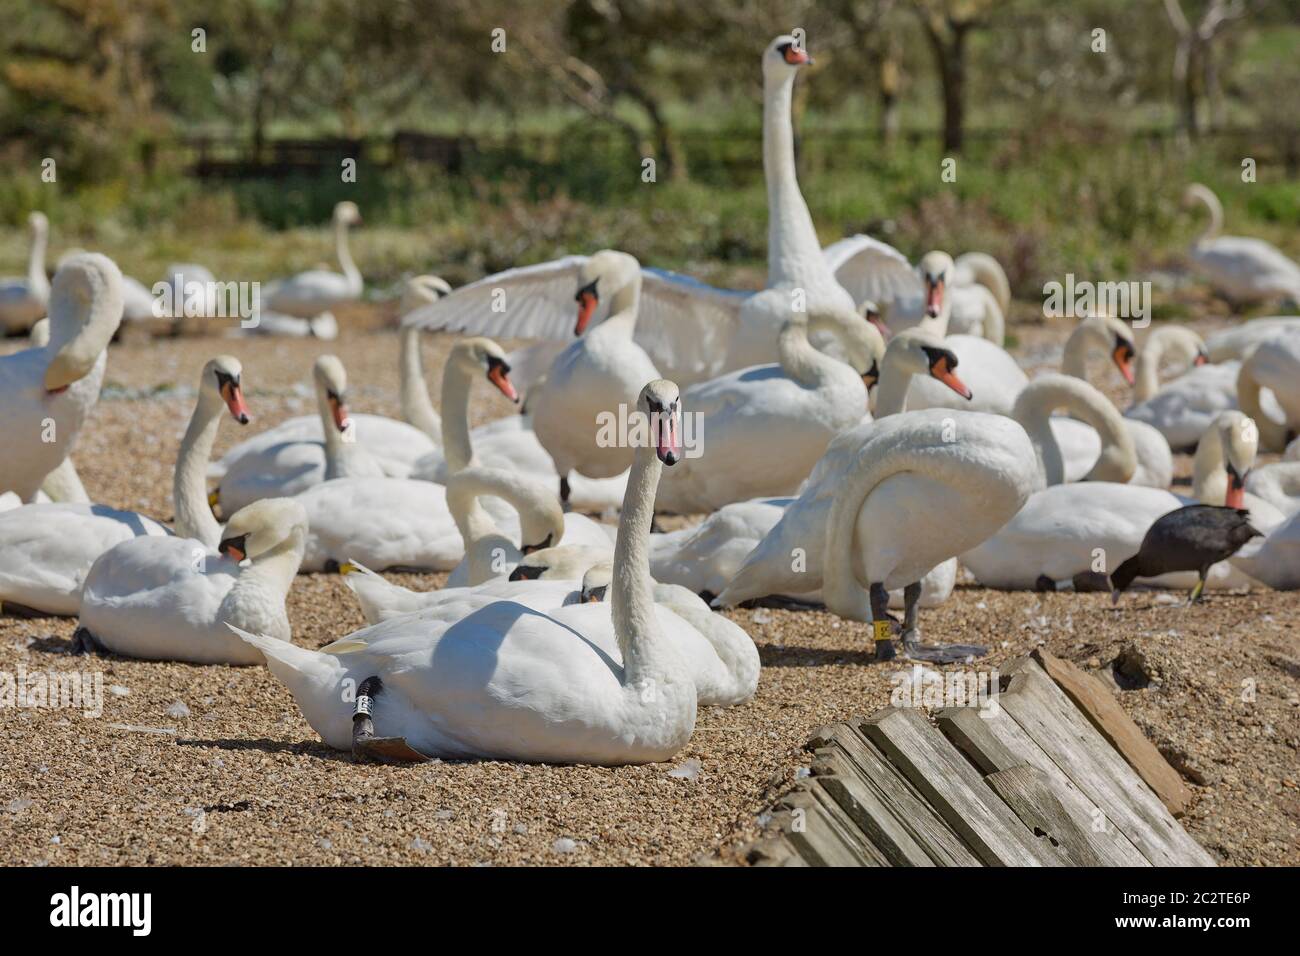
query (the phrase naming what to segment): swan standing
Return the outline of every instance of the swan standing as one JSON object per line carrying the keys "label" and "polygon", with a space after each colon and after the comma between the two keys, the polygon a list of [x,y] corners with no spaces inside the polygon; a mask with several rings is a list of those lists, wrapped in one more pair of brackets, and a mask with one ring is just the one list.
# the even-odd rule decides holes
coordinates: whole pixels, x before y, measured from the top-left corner
{"label": "swan standing", "polygon": [[[118,543],[139,536],[171,535],[166,527],[145,515],[97,504],[29,504],[0,514],[0,599],[11,612],[14,605],[42,613],[71,616],[78,612],[84,579],[97,558]],[[217,545],[222,531],[208,507],[204,471],[225,410],[242,425],[250,420],[242,395],[240,362],[227,355],[210,360],[202,370],[196,404],[179,452],[174,473],[173,494],[176,533],[183,538],[194,539],[211,548]]]}
{"label": "swan standing", "polygon": [[358,207],[352,201],[342,201],[335,206],[332,217],[336,254],[342,274],[323,269],[307,271],[269,284],[263,291],[262,302],[269,310],[300,318],[310,319],[339,305],[359,300],[363,289],[363,279],[349,252],[347,237],[349,227],[361,223]]}
{"label": "swan standing", "polygon": [[1223,209],[1218,197],[1204,185],[1193,182],[1184,193],[1184,205],[1188,208],[1199,203],[1208,210],[1209,223],[1189,248],[1189,256],[1196,268],[1216,290],[1235,303],[1252,303],[1285,297],[1300,305],[1300,267],[1271,244],[1259,239],[1219,235],[1224,223]]}
{"label": "swan standing", "polygon": [[32,237],[26,277],[0,277],[0,332],[12,333],[24,331],[46,314],[51,288],[45,273],[45,255],[48,239],[48,219],[41,212],[31,212],[28,222]]}
{"label": "swan standing", "polygon": [[[696,722],[697,690],[686,660],[663,631],[680,618],[654,605],[646,545],[660,468],[679,459],[677,388],[667,381],[653,381],[643,389],[637,404],[643,415],[656,415],[654,445],[637,449],[622,514],[610,603],[579,603],[545,614],[508,600],[492,602],[450,625],[402,617],[357,632],[317,652],[252,634],[240,635],[267,655],[269,667],[295,697],[308,722],[329,746],[380,759],[471,758],[611,765],[667,760],[688,743]],[[616,660],[584,636],[609,631],[621,653]],[[345,703],[343,686],[357,687],[357,705]]]}
{"label": "swan standing", "polygon": [[135,538],[114,546],[95,562],[85,580],[76,642],[83,650],[100,649],[130,657],[200,663],[257,664],[264,659],[257,649],[233,636],[227,625],[258,630],[265,640],[288,645],[291,630],[283,603],[302,559],[307,519],[302,507],[290,499],[268,499],[252,504],[233,515],[215,552],[198,540],[179,537]]}
{"label": "swan standing", "polygon": [[44,479],[66,459],[88,414],[97,401],[107,359],[106,348],[122,317],[121,275],[116,265],[102,255],[89,254],[75,258],[56,274],[50,298],[50,341],[45,347],[29,349],[0,358],[0,420],[4,421],[9,445],[0,460],[0,491],[14,491],[24,502],[32,502]]}

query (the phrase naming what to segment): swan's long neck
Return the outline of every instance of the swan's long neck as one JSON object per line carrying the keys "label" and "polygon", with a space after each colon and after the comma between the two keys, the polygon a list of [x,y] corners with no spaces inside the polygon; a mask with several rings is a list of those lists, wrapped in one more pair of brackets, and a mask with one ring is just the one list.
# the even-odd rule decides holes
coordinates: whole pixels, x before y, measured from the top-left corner
{"label": "swan's long neck", "polygon": [[450,473],[454,474],[469,466],[473,455],[469,423],[469,403],[473,373],[453,358],[445,366],[441,390],[443,447],[445,459]]}
{"label": "swan's long neck", "polygon": [[[321,420],[326,462],[326,480],[346,476],[349,472],[349,463],[355,460],[356,456],[364,453],[354,440],[346,440],[343,434],[337,428],[325,389],[318,385],[317,392],[318,408]],[[353,435],[348,438],[354,439],[356,424],[352,423]]]}
{"label": "swan's long neck", "polygon": [[176,532],[180,537],[197,539],[210,547],[215,547],[220,541],[221,527],[213,515],[207,499],[206,472],[215,440],[225,408],[219,397],[201,388],[197,402],[181,444],[174,472],[173,493]]}
{"label": "swan's long neck", "polygon": [[628,478],[613,561],[613,575],[611,585],[611,617],[624,664],[624,686],[644,689],[648,683],[659,678],[663,666],[656,653],[664,642],[654,610],[653,585],[649,568],[648,544],[656,494],[662,467],[653,447],[643,445],[638,448]]}
{"label": "swan's long neck", "polygon": [[1078,324],[1068,338],[1063,351],[1061,370],[1063,374],[1086,381],[1088,377],[1087,363],[1090,351],[1093,347],[1105,348],[1108,343],[1105,335],[1091,322],[1085,319]]}
{"label": "swan's long neck", "polygon": [[61,385],[77,381],[89,374],[106,349],[122,318],[123,303],[120,285],[115,288],[106,287],[97,291],[88,304],[78,304],[70,308],[68,301],[50,301],[50,335],[47,349],[50,359],[46,374],[46,383],[49,388],[51,378],[56,377]]}
{"label": "swan's long neck", "polygon": [[1228,486],[1225,452],[1220,431],[1217,427],[1208,430],[1198,443],[1194,457],[1193,486],[1193,497],[1199,502],[1221,506],[1225,503]]}
{"label": "swan's long neck", "polygon": [[1087,476],[1087,480],[1127,483],[1133,475],[1137,462],[1135,445],[1122,417],[1112,403],[1087,383],[1059,375],[1054,381],[1039,380],[1022,392],[1013,409],[1012,417],[1024,427],[1039,456],[1040,469],[1047,485],[1061,484],[1065,481],[1063,456],[1050,426],[1052,412],[1061,408],[1093,427],[1100,437],[1101,451],[1097,461]]}
{"label": "swan's long neck", "polygon": [[586,334],[598,341],[602,339],[622,338],[631,339],[635,334],[641,290],[641,277],[639,270],[613,294],[610,301],[610,315]]}
{"label": "swan's long neck", "polygon": [[348,241],[348,225],[342,220],[336,220],[334,225],[335,231],[335,240],[337,257],[343,272],[350,285],[359,290],[363,287],[363,279],[351,256]]}
{"label": "swan's long neck", "polygon": [[305,551],[305,529],[295,528],[283,542],[254,559],[248,566],[241,568],[239,576],[232,588],[232,593],[239,591],[247,592],[254,589],[262,591],[266,599],[283,602],[294,581]]}
{"label": "swan's long neck", "polygon": [[48,232],[46,227],[39,225],[34,229],[32,245],[29,256],[28,271],[28,287],[37,292],[43,290],[48,294],[49,283],[45,273],[45,257],[48,240]]}
{"label": "swan's long neck", "polygon": [[778,340],[778,351],[781,365],[787,376],[806,387],[817,387],[827,379],[841,363],[817,349],[809,342],[807,325],[801,322],[787,322],[780,332]]}
{"label": "swan's long neck", "polygon": [[765,78],[763,128],[763,157],[769,209],[769,286],[783,282],[804,280],[811,268],[823,263],[819,241],[807,206],[798,184],[795,164],[792,101],[795,73],[789,72],[776,77]]}
{"label": "swan's long neck", "polygon": [[906,410],[907,397],[911,381],[914,373],[906,368],[887,351],[881,363],[881,372],[876,391],[875,406],[873,413],[874,418],[878,419],[902,413]]}
{"label": "swan's long neck", "polygon": [[[529,521],[539,509],[537,494],[545,493],[525,476],[501,469],[479,467],[461,471],[447,485],[447,506],[464,540],[470,585],[482,583],[501,573],[501,568],[493,566],[492,545],[513,546],[481,503],[481,497],[492,496],[504,500],[519,514],[521,530],[536,522]],[[518,548],[539,542],[521,541]]]}
{"label": "swan's long neck", "polygon": [[1207,189],[1197,189],[1196,195],[1206,207],[1209,214],[1209,221],[1204,229],[1195,240],[1197,244],[1205,243],[1217,237],[1223,228],[1224,216],[1222,205],[1217,196],[1211,191]]}
{"label": "swan's long neck", "polygon": [[1153,334],[1146,339],[1137,357],[1135,367],[1134,403],[1140,403],[1153,397],[1159,390],[1159,381],[1158,370],[1166,352],[1168,343],[1164,337]]}
{"label": "swan's long neck", "polygon": [[406,421],[423,432],[436,444],[442,444],[442,421],[430,400],[422,365],[420,329],[412,326],[403,328],[400,341],[400,397],[403,416]]}
{"label": "swan's long neck", "polygon": [[1287,443],[1288,435],[1286,425],[1275,421],[1264,412],[1260,400],[1261,387],[1254,375],[1251,363],[1248,358],[1242,365],[1237,377],[1237,397],[1239,409],[1257,423],[1259,434],[1259,447],[1261,451],[1281,451]]}

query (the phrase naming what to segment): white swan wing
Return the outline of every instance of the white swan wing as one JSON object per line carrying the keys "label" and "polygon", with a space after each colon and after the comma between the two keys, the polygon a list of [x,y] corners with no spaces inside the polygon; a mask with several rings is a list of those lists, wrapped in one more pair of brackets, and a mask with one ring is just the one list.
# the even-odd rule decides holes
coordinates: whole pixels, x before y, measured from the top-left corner
{"label": "white swan wing", "polygon": [[573,255],[538,264],[509,269],[462,286],[449,295],[412,312],[403,318],[403,325],[429,329],[466,332],[498,338],[572,339],[577,315],[576,295],[580,270],[589,257]]}
{"label": "white swan wing", "polygon": [[739,324],[742,306],[753,292],[717,288],[681,274],[652,268],[642,268],[642,289],[635,338],[663,375],[683,386],[714,377],[724,369],[730,344]]}
{"label": "white swan wing", "polygon": [[823,257],[838,281],[850,294],[856,304],[871,300],[881,307],[892,305],[896,308],[919,308],[924,294],[920,280],[905,256],[888,244],[861,233],[838,241],[823,249]]}

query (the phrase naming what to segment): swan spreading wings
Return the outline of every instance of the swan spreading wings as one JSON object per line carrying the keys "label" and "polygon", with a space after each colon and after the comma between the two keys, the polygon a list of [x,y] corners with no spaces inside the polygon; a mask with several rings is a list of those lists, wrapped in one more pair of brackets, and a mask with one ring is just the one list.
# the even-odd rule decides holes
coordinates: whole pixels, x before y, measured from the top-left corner
{"label": "swan spreading wings", "polygon": [[[555,356],[574,335],[575,293],[580,272],[590,256],[570,255],[553,261],[506,270],[465,285],[448,296],[412,312],[403,321],[404,326],[464,332],[498,338],[529,338],[548,341],[525,356],[512,356],[513,377],[522,384],[537,380]],[[638,316],[634,341],[648,354],[660,372],[683,384],[707,380],[727,370],[728,346],[741,321],[741,306],[753,292],[719,289],[679,274],[642,266]],[[597,308],[609,308],[605,298]]]}

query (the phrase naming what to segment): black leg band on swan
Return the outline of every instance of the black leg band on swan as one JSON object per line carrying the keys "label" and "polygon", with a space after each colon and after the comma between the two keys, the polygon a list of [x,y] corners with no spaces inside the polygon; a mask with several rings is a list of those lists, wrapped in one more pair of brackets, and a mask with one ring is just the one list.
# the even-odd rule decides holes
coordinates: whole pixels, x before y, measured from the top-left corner
{"label": "black leg band on swan", "polygon": [[403,737],[375,737],[372,716],[373,701],[383,689],[382,681],[375,675],[362,681],[357,690],[353,719],[352,751],[355,757],[381,762],[423,762],[429,759],[411,747]]}

